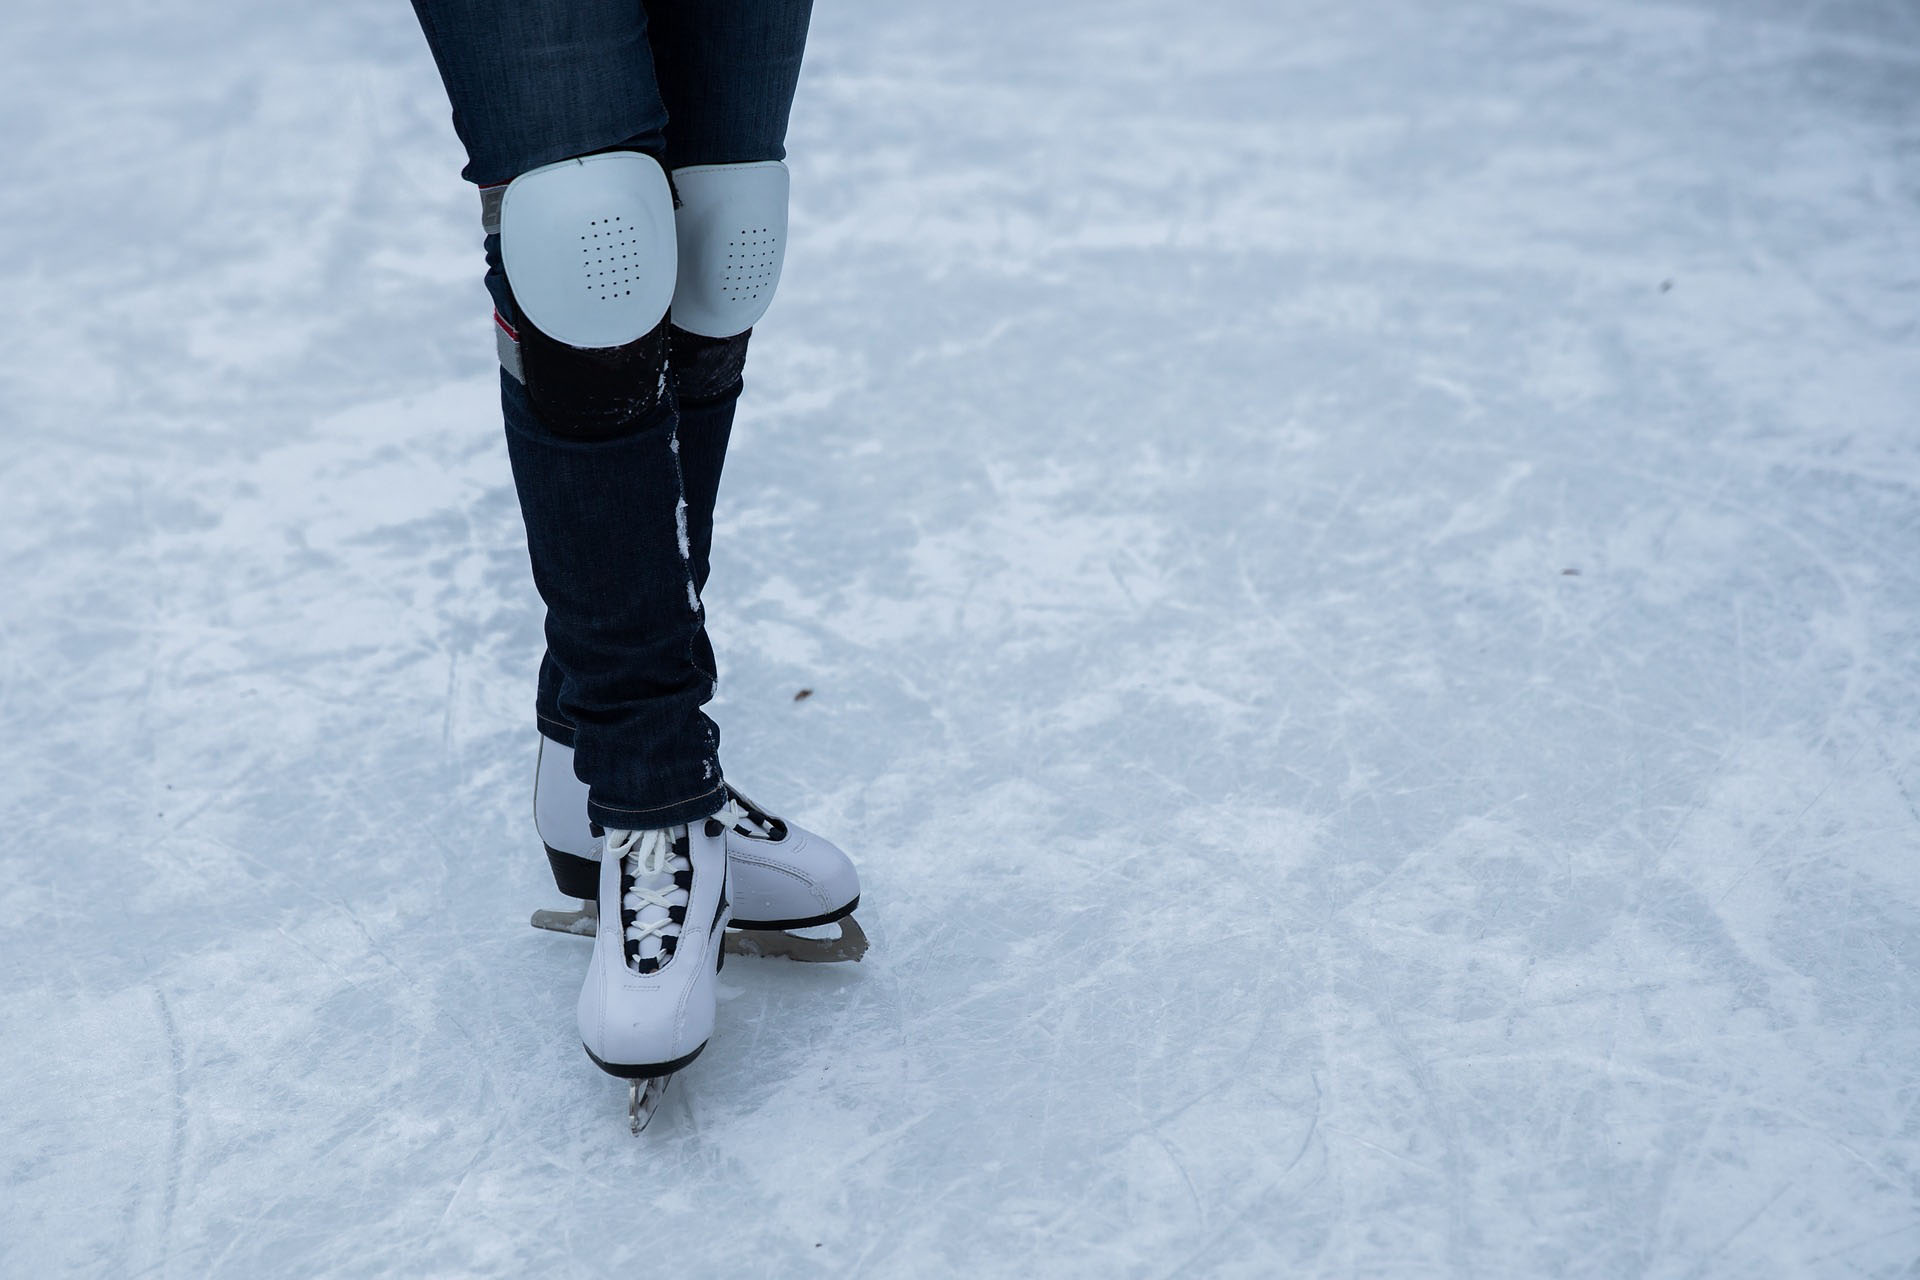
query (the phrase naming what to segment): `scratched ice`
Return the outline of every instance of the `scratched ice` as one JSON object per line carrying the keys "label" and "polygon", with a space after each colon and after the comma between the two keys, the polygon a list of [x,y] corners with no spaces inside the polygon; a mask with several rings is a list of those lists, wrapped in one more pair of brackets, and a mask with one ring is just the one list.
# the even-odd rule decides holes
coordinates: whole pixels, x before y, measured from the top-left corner
{"label": "scratched ice", "polygon": [[474,203],[434,72],[405,4],[42,0],[3,11],[0,367],[0,1275],[1914,1277],[1920,1245],[1920,12],[1907,0],[985,0],[964,6],[823,2],[794,123],[794,255],[755,345],[711,587],[727,769],[750,793],[836,835],[863,860],[870,953],[860,966],[728,965],[718,1037],[640,1141],[572,1029],[582,944],[526,927],[555,897],[529,824],[530,686],[540,632],[498,425]]}

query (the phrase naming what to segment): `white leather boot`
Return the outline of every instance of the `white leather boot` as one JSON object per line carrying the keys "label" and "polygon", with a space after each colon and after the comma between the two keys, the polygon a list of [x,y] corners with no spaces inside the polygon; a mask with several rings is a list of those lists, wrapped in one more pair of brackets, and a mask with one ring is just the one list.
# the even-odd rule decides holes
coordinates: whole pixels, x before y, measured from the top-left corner
{"label": "white leather boot", "polygon": [[722,823],[709,819],[687,826],[641,831],[608,831],[603,843],[598,890],[599,915],[593,953],[576,1009],[582,1043],[595,1064],[612,1075],[635,1081],[665,1077],[691,1063],[708,1043],[715,1021],[717,975],[728,913],[726,848]]}
{"label": "white leather boot", "polygon": [[860,889],[857,872],[849,857],[832,842],[793,823],[770,815],[729,785],[727,805],[715,816],[726,825],[730,875],[735,886],[735,928],[759,930],[790,930],[832,923],[848,915],[858,906]]}
{"label": "white leather boot", "polygon": [[[729,787],[728,806],[715,816],[725,825],[734,905],[733,928],[747,930],[789,930],[833,923],[849,915],[859,903],[859,876],[850,858],[829,840],[766,812]],[[541,735],[535,782],[535,820],[559,890],[568,896],[592,902],[599,879],[599,846],[587,817],[588,787],[573,774],[573,750]],[[542,916],[579,921],[584,913],[543,912]],[[542,925],[574,932],[571,925]]]}

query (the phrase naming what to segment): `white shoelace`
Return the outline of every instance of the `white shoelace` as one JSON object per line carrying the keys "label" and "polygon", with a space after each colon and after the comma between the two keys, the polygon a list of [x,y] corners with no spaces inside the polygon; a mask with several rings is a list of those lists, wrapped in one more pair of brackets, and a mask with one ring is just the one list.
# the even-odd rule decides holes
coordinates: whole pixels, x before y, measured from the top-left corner
{"label": "white shoelace", "polygon": [[634,917],[625,930],[625,938],[636,945],[640,960],[658,960],[664,951],[663,940],[679,936],[682,926],[671,919],[671,908],[686,906],[690,895],[671,878],[678,873],[692,870],[689,860],[676,854],[674,847],[674,828],[608,832],[606,854],[626,860],[630,883],[622,900],[623,908]]}
{"label": "white shoelace", "polygon": [[715,816],[730,830],[746,829],[744,834],[751,834],[756,826],[747,810],[730,796],[722,808]]}
{"label": "white shoelace", "polygon": [[714,816],[729,829],[751,838],[767,840],[773,839],[775,833],[772,823],[778,820],[767,815],[756,817],[755,812],[747,807],[751,801],[730,791],[725,804]]}

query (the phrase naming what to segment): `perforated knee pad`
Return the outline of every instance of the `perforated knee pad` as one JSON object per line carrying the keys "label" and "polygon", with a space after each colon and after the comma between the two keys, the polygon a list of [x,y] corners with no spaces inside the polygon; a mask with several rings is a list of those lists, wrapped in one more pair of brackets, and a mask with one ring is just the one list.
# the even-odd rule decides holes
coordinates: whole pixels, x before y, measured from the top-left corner
{"label": "perforated knee pad", "polygon": [[544,333],[569,346],[588,349],[619,347],[651,331],[667,311],[676,283],[676,237],[671,189],[657,160],[639,152],[611,152],[573,159],[529,171],[508,184],[500,205],[501,260],[523,316]]}
{"label": "perforated knee pad", "polygon": [[675,287],[677,254],[672,195],[663,170],[652,157],[636,152],[613,152],[572,159],[530,171],[509,184],[500,200],[498,222],[502,263],[518,315],[504,320],[503,365],[520,377],[542,422],[558,435],[603,439],[638,429],[657,404],[663,387],[667,345],[665,315]]}
{"label": "perforated knee pad", "polygon": [[673,182],[681,203],[676,215],[678,278],[671,302],[673,322],[682,329],[705,337],[724,338],[741,334],[760,320],[772,300],[781,273],[787,229],[789,174],[783,162],[767,161],[741,164],[694,166],[674,170]]}

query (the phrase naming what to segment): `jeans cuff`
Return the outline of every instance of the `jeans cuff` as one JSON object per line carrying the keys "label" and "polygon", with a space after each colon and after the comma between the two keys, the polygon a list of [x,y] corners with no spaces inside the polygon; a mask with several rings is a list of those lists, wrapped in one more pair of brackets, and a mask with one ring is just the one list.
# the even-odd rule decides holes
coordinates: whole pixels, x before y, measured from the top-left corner
{"label": "jeans cuff", "polygon": [[560,745],[571,748],[575,746],[575,730],[573,724],[536,709],[536,718],[539,731],[544,737]]}
{"label": "jeans cuff", "polygon": [[638,809],[603,804],[591,796],[588,803],[589,819],[603,828],[630,830],[660,828],[692,823],[716,813],[726,802],[727,790],[723,779],[699,795],[661,805]]}

